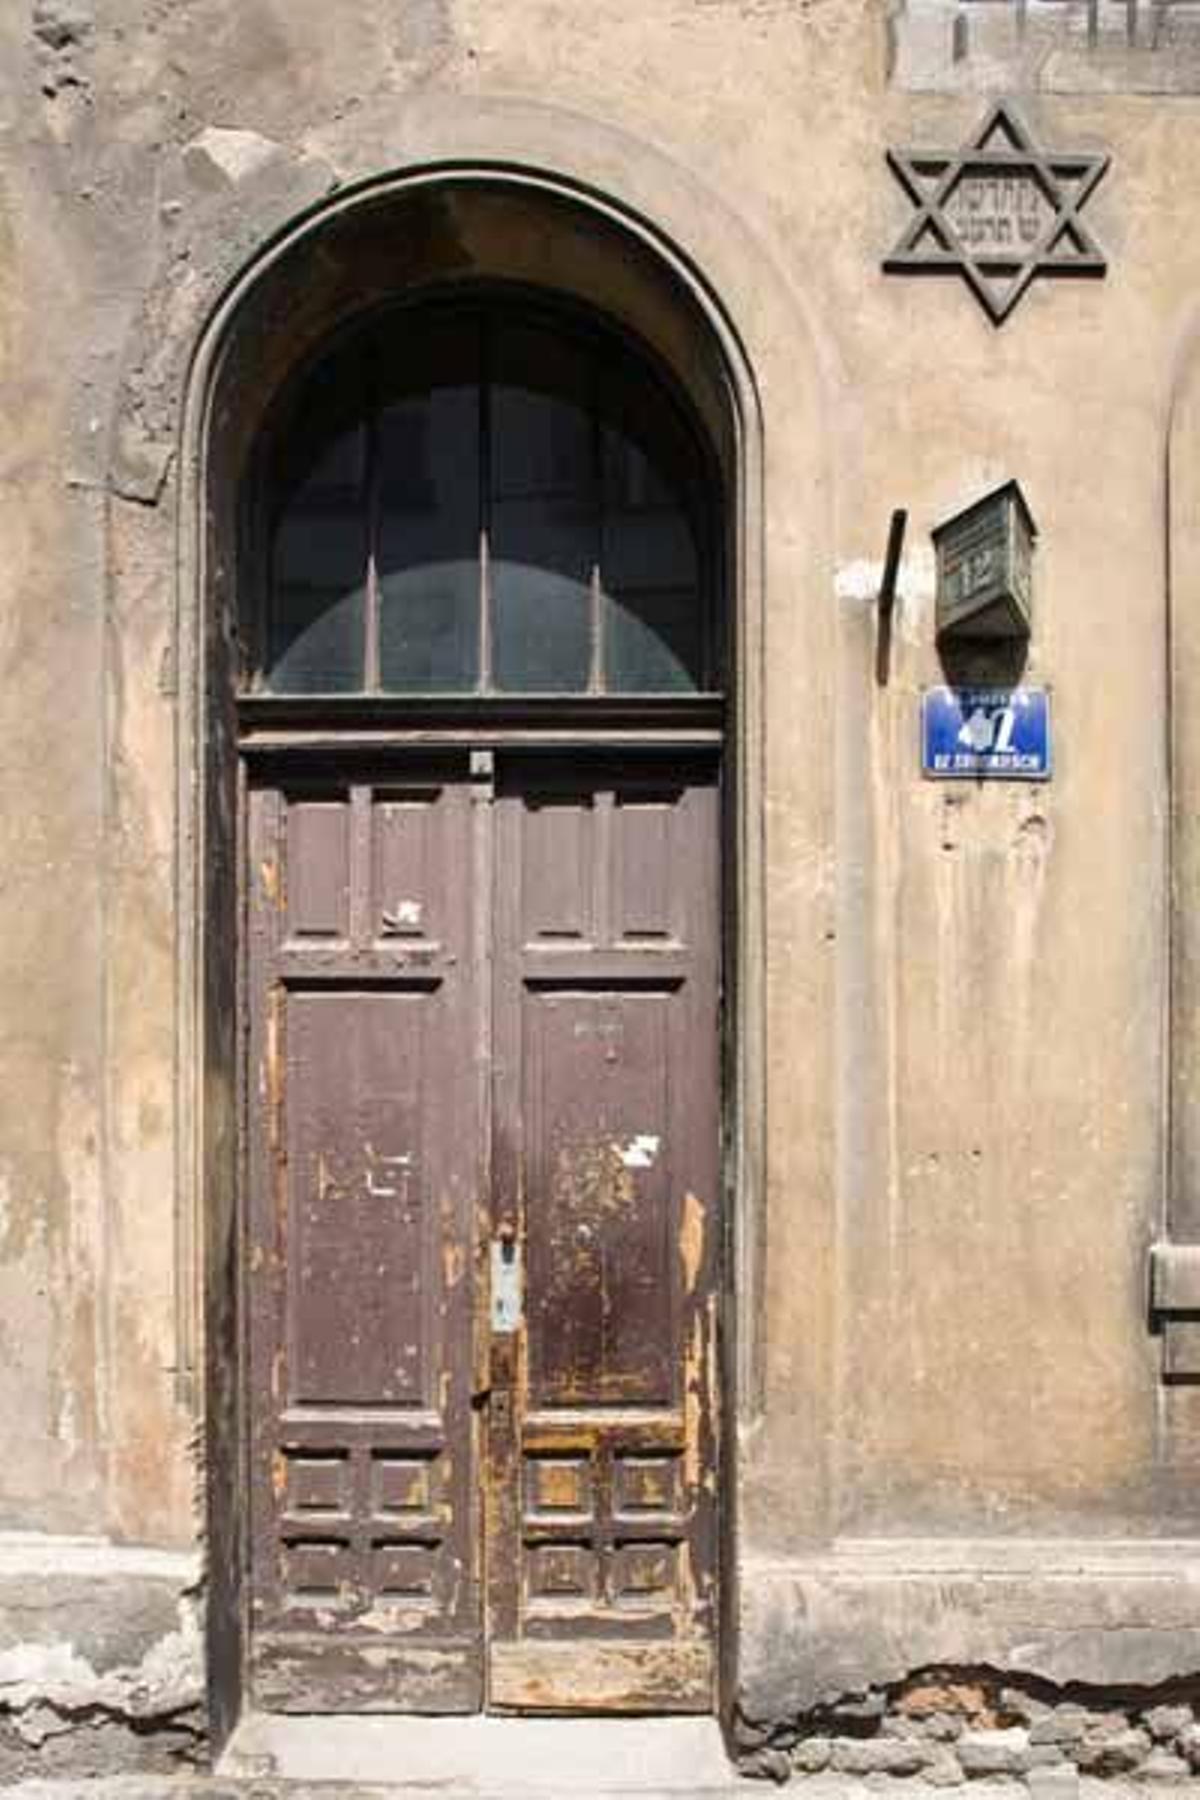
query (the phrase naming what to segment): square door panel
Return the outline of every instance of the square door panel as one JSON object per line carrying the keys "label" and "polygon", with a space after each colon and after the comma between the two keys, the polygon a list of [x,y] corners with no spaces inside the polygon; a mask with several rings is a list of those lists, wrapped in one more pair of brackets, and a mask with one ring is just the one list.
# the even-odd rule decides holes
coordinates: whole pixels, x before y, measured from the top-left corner
{"label": "square door panel", "polygon": [[615,1547],[612,1560],[612,1580],[613,1600],[620,1606],[667,1608],[673,1604],[678,1590],[679,1545],[673,1542],[624,1542]]}
{"label": "square door panel", "polygon": [[554,1543],[531,1546],[526,1550],[526,1574],[530,1604],[536,1608],[536,1603],[591,1602],[596,1598],[598,1585],[596,1552],[587,1543]]}
{"label": "square door panel", "polygon": [[618,1454],[614,1459],[614,1511],[621,1516],[677,1514],[681,1504],[681,1467],[679,1454],[630,1454]]}
{"label": "square door panel", "polygon": [[377,1449],[371,1457],[371,1508],[375,1515],[421,1515],[430,1513],[432,1501],[431,1458],[410,1456]]}
{"label": "square door panel", "polygon": [[418,1544],[378,1537],[372,1544],[372,1564],[373,1590],[377,1598],[384,1601],[402,1601],[433,1604],[438,1546],[431,1544]]}
{"label": "square door panel", "polygon": [[349,1541],[333,1537],[288,1537],[282,1544],[283,1586],[293,1604],[329,1606],[350,1604],[353,1598],[353,1556]]}
{"label": "square door panel", "polygon": [[570,1457],[535,1455],[527,1459],[525,1466],[525,1500],[527,1516],[532,1519],[562,1517],[590,1517],[593,1507],[591,1466],[587,1457]]}
{"label": "square door panel", "polygon": [[349,1453],[343,1450],[323,1451],[304,1449],[283,1452],[284,1509],[291,1515],[339,1514],[347,1511],[351,1503],[350,1479],[351,1471]]}

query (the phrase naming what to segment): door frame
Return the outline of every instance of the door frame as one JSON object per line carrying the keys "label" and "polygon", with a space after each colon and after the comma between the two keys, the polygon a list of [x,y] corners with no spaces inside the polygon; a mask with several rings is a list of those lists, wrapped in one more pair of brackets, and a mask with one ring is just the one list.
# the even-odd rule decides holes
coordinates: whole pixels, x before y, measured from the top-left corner
{"label": "door frame", "polygon": [[[268,1149],[274,1105],[283,1084],[286,1053],[275,1057],[277,1073],[266,1075],[268,1094],[258,1091],[272,1057],[266,1048],[275,1011],[263,983],[266,971],[282,954],[285,986],[306,994],[343,986],[351,975],[347,964],[332,972],[326,954],[305,970],[285,925],[275,926],[277,895],[292,885],[285,860],[281,884],[279,854],[285,854],[281,819],[291,801],[352,794],[355,789],[426,787],[433,783],[457,786],[467,798],[468,813],[474,812],[481,784],[488,794],[487,866],[512,849],[512,816],[503,824],[497,809],[503,799],[531,784],[535,795],[552,794],[565,770],[566,790],[574,793],[582,784],[617,782],[624,793],[669,782],[712,794],[710,827],[701,836],[701,854],[717,857],[717,886],[708,890],[716,930],[688,942],[687,955],[713,959],[711,1001],[720,995],[720,819],[722,739],[720,725],[698,721],[718,717],[711,701],[683,702],[680,712],[693,714],[693,725],[680,724],[656,741],[644,733],[635,744],[625,733],[616,747],[602,730],[579,728],[575,746],[537,744],[526,731],[516,743],[501,730],[479,730],[487,749],[461,741],[430,745],[427,728],[418,738],[396,731],[384,742],[343,741],[333,734],[315,748],[304,733],[280,730],[268,703],[248,702],[248,716],[264,722],[261,732],[249,731],[246,804],[258,811],[258,825],[247,818],[245,863],[239,886],[244,914],[252,924],[239,948],[243,1018],[238,1037],[243,1046],[242,1112],[246,1135],[242,1241],[255,1252],[239,1259],[245,1375],[253,1359],[259,1370],[259,1388],[246,1381],[247,1439],[243,1449],[246,1491],[257,1554],[266,1554],[265,1538],[275,1536],[263,1513],[268,1446],[280,1443],[273,1427],[263,1439],[262,1374],[280,1340],[262,1327],[275,1310],[268,1298],[279,1268],[263,1232],[273,1211],[274,1152]],[[588,1635],[572,1641],[571,1649],[600,1649],[596,1671],[600,1684],[585,1711],[635,1715],[658,1711],[670,1715],[713,1711],[723,1620],[719,1611],[722,1544],[707,1537],[713,1519],[721,1520],[724,1464],[722,1383],[712,1377],[727,1296],[723,1276],[723,1234],[717,1232],[701,1257],[707,1272],[702,1286],[681,1290],[680,1303],[696,1328],[677,1340],[686,1374],[680,1398],[678,1427],[697,1451],[705,1444],[716,1486],[699,1483],[693,1552],[707,1539],[712,1560],[699,1562],[713,1580],[715,1600],[704,1653],[699,1635],[662,1638],[646,1631],[599,1639]],[[299,1644],[293,1649],[272,1608],[272,1618],[264,1623],[265,1660],[260,1675],[271,1698],[262,1702],[265,1711],[332,1711],[315,1697],[343,1678],[361,1688],[365,1672],[354,1659],[361,1651],[331,1629],[326,1646],[328,1659],[317,1657],[305,1678],[300,1663],[313,1645],[312,1625],[302,1626]],[[559,1700],[514,1697],[513,1676],[527,1665],[535,1689],[569,1652],[562,1643],[544,1666],[538,1652],[554,1649],[543,1637],[490,1635],[491,1570],[480,1581],[479,1649],[484,1688],[475,1712],[570,1714]],[[490,874],[471,909],[471,923],[459,922],[459,945],[486,928],[490,940],[472,966],[471,981],[486,983],[485,1012],[490,1016],[497,1001],[492,979],[500,944],[513,942],[501,926],[509,884],[494,886]],[[488,1311],[479,1292],[464,1304],[463,1318],[471,1323],[459,1372],[475,1363],[475,1383],[491,1388],[497,1377],[495,1356],[508,1340],[495,1338],[483,1322]],[[465,1527],[482,1560],[495,1493],[490,1482],[488,1453],[469,1412],[461,1415],[478,1452]],[[421,1701],[411,1711],[452,1712],[464,1704],[461,1678],[443,1670],[436,1693],[427,1667],[419,1666],[428,1645],[414,1638],[419,1663],[408,1674],[421,1690]],[[475,1204],[468,1208],[474,1233],[462,1243],[472,1283],[484,1282],[489,1233],[477,1237],[481,1215]],[[382,970],[376,957],[367,984],[380,993],[414,975],[411,964]],[[491,1120],[496,1099],[495,1079],[490,1062],[479,1069],[481,1116]],[[675,972],[650,971],[642,962],[640,974],[627,975],[634,985],[675,983]],[[406,1675],[403,1659],[409,1639],[388,1639],[396,1664],[394,1679],[401,1694]],[[502,1698],[494,1699],[495,1666],[490,1657],[498,1647],[507,1667],[507,1687]],[[710,1029],[715,1063],[711,1075],[719,1083],[723,1031],[719,1017]],[[562,985],[562,975],[544,962],[533,978],[534,987]],[[693,1255],[700,1264],[703,1212],[691,1217]],[[482,846],[476,823],[466,825],[468,852],[477,859]],[[372,1707],[364,1701],[353,1710],[405,1713],[406,1705]],[[247,1620],[247,1661],[251,1660],[253,1624]],[[548,1426],[544,1414],[533,1428],[544,1436]],[[628,953],[619,949],[600,953],[602,960]],[[683,1232],[686,1207],[671,1237]],[[568,704],[568,709],[582,718],[585,706]],[[709,1183],[694,1187],[696,1194],[712,1193]],[[705,1687],[713,1692],[713,1705],[704,1705]],[[285,1023],[281,1033],[285,1047],[291,1032]],[[628,1661],[633,1644],[639,1646],[635,1661]],[[275,1506],[268,1498],[265,1513],[273,1515]],[[464,1447],[458,1443],[456,1467]],[[502,912],[493,910],[498,895]]]}
{"label": "door frame", "polygon": [[[728,607],[732,649],[722,839],[726,1043],[723,1051],[726,1118],[723,1405],[726,1428],[754,1423],[763,1395],[762,1289],[766,1121],[764,1031],[762,438],[759,402],[751,369],[724,306],[687,255],[642,216],[587,185],[531,168],[477,161],[364,181],[300,217],[260,249],[214,306],[193,360],[185,407],[180,562],[192,594],[178,637],[179,738],[177,808],[179,859],[178,1039],[180,1336],[204,1398],[210,1588],[208,1635],[212,1729],[218,1745],[229,1735],[242,1707],[244,1521],[238,1447],[244,1442],[235,1279],[237,1164],[235,927],[236,832],[242,812],[232,690],[227,674],[237,637],[236,572],[229,566],[233,472],[275,385],[245,395],[237,375],[240,356],[262,352],[264,324],[280,287],[351,214],[402,213],[408,202],[434,194],[453,209],[484,193],[514,196],[561,233],[568,215],[609,240],[611,290],[596,292],[597,265],[578,251],[577,299],[637,327],[639,316],[687,364],[700,347],[709,395],[724,410]],[[721,1686],[727,1701],[736,1657],[737,1429],[728,1429],[723,1450]]]}

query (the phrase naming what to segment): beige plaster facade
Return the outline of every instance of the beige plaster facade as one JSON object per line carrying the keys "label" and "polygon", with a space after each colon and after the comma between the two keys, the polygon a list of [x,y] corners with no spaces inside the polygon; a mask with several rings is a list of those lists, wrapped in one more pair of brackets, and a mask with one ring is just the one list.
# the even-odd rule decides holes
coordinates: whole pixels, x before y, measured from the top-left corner
{"label": "beige plaster facade", "polygon": [[[988,1669],[1042,1694],[1148,1689],[1170,1700],[1200,1678],[1200,1396],[1187,1340],[1200,1295],[1185,1246],[1200,1242],[1196,1189],[1197,625],[1200,22],[1172,7],[1169,37],[1114,36],[1111,3],[1033,6],[1027,35],[956,39],[951,7],[820,0],[380,0],[7,2],[0,9],[0,633],[5,669],[0,864],[0,1747],[13,1768],[71,1768],[71,1733],[14,1729],[90,1694],[113,1713],[161,1718],[164,1736],[113,1737],[112,1762],[193,1753],[207,1680],[220,1736],[238,1711],[236,1593],[210,1565],[237,1565],[237,1479],[214,1476],[214,1419],[230,1398],[231,1088],[214,1007],[213,672],[230,601],[205,520],[230,411],[270,397],[270,282],[300,295],[337,223],[386,204],[403,249],[406,205],[482,185],[529,220],[462,225],[475,263],[586,296],[653,331],[655,280],[684,296],[726,391],[737,481],[737,1044],[722,1706],[733,1745],[777,1775],[813,1719],[936,1670]],[[1052,690],[1056,770],[1048,785],[936,783],[919,773],[918,696],[945,677],[935,644],[932,526],[1014,476],[1040,526],[1028,680]],[[999,328],[960,282],[881,272],[912,208],[884,161],[888,147],[965,145],[995,98],[1009,99],[1041,146],[1111,158],[1084,216],[1109,261],[1103,280],[1038,280]],[[877,594],[894,509],[909,512],[886,683],[877,672]],[[580,221],[575,249],[538,220],[556,206]],[[665,353],[701,356],[666,319]]]}

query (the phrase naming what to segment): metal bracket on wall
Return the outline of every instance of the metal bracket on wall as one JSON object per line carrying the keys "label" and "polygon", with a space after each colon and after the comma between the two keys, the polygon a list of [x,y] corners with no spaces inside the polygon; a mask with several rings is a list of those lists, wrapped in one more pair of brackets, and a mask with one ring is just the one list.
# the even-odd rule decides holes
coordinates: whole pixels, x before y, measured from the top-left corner
{"label": "metal bracket on wall", "polygon": [[878,627],[876,653],[876,679],[879,686],[886,686],[889,679],[892,626],[898,573],[906,529],[908,515],[906,509],[895,509],[892,514],[883,572],[877,601],[878,611]]}
{"label": "metal bracket on wall", "polygon": [[1150,1306],[1153,1324],[1163,1341],[1162,1373],[1164,1380],[1171,1382],[1200,1382],[1200,1244],[1180,1244],[1160,1241],[1150,1247]]}

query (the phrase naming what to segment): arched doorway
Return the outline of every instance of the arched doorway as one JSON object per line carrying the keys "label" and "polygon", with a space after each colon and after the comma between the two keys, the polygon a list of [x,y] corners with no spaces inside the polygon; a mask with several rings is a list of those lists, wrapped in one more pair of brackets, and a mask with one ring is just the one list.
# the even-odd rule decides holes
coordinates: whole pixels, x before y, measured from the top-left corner
{"label": "arched doorway", "polygon": [[249,1568],[247,1674],[257,1704],[295,1710],[706,1710],[713,1702],[717,1600],[721,1168],[720,793],[726,671],[724,502],[720,456],[692,399],[648,345],[591,310],[524,286],[441,281],[400,306],[379,300],[310,345],[253,439],[236,507],[239,673],[232,723],[244,810],[242,1297]]}

